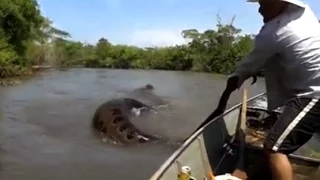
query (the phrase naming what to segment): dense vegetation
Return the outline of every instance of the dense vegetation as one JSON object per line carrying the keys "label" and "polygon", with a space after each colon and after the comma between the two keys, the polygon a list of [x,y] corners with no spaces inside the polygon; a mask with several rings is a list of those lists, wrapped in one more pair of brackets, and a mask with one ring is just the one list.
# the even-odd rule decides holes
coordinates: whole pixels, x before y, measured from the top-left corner
{"label": "dense vegetation", "polygon": [[246,53],[252,48],[252,35],[241,35],[241,30],[233,26],[233,20],[228,24],[222,24],[218,16],[217,28],[207,30],[203,32],[199,32],[195,29],[182,30],[181,35],[189,42],[183,45],[168,47],[152,47],[142,48],[134,46],[122,45],[113,45],[107,39],[102,38],[95,44],[88,44],[72,40],[69,33],[53,27],[51,21],[42,15],[36,0],[1,0],[0,7],[0,78],[9,77],[24,74],[34,65],[47,65],[61,67],[66,67],[74,65],[82,65],[86,67],[131,68],[156,69],[173,70],[189,70],[222,73],[228,73],[233,70],[236,62]]}
{"label": "dense vegetation", "polygon": [[175,70],[189,70],[222,73],[228,73],[233,69],[236,62],[246,53],[252,48],[252,36],[248,35],[243,36],[239,35],[241,31],[233,26],[232,24],[226,25],[221,24],[220,20],[217,26],[217,30],[207,30],[204,32],[199,32],[195,29],[184,30],[181,34],[189,43],[182,45],[171,47],[158,47],[140,48],[132,46],[122,45],[113,45],[109,43],[107,39],[101,38],[95,46],[90,45],[86,45],[81,49],[85,49],[85,56],[81,55],[77,60],[82,59],[85,66],[90,67],[129,68],[154,69]]}

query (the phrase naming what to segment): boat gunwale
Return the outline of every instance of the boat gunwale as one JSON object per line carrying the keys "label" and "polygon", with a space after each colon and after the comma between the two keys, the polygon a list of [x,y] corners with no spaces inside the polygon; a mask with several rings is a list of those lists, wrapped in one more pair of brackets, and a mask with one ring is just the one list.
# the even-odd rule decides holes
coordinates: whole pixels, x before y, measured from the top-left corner
{"label": "boat gunwale", "polygon": [[[203,133],[204,129],[212,123],[216,121],[227,114],[228,114],[238,108],[241,108],[242,103],[241,102],[226,110],[225,112],[218,116],[213,119],[206,124],[191,135],[175,152],[162,164],[158,170],[154,173],[150,179],[151,180],[153,180],[161,178],[166,171],[174,162],[177,157],[183,153],[186,148],[202,133]],[[254,96],[248,99],[246,102],[249,102],[260,97],[261,97],[266,94],[265,92]]]}

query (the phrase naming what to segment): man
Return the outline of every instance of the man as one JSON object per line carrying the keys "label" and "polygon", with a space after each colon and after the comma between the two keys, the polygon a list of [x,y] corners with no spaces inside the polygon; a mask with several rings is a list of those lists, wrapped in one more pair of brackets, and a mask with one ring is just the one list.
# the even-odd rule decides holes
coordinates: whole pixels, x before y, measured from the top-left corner
{"label": "man", "polygon": [[264,147],[272,173],[273,179],[280,180],[293,180],[293,175],[292,168],[287,157],[287,155],[295,151],[307,142],[315,132],[319,132],[320,128],[320,103],[319,99],[320,95],[320,25],[317,18],[308,5],[298,0],[248,0],[248,2],[258,2],[260,6],[259,11],[263,18],[264,25],[255,39],[255,45],[253,50],[239,64],[236,70],[229,78],[227,84],[227,90],[233,91],[240,87],[245,80],[254,75],[264,68],[265,72],[266,89],[268,101],[268,109],[272,110],[285,105],[283,112],[268,134],[264,143]]}

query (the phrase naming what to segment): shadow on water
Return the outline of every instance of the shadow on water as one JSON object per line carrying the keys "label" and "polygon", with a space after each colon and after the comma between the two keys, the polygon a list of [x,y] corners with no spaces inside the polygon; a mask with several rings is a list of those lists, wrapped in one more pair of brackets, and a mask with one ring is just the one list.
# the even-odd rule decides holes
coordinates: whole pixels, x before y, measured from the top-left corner
{"label": "shadow on water", "polygon": [[[0,88],[1,107],[0,118],[0,160],[1,166],[0,179],[21,180],[54,179],[77,180],[90,178],[99,179],[148,179],[153,172],[165,161],[178,146],[175,144],[191,134],[202,121],[216,106],[225,84],[225,77],[211,74],[184,72],[129,70],[84,69],[79,68],[63,71],[49,71],[40,75],[17,86],[12,87]],[[90,128],[91,119],[96,108],[108,99],[122,97],[135,88],[151,83],[155,87],[154,92],[157,96],[140,96],[142,102],[150,100],[159,103],[159,99],[169,103],[170,108],[164,108],[157,114],[142,118],[135,119],[134,123],[144,132],[161,136],[172,143],[149,144],[138,147],[121,147],[104,143],[93,134]],[[249,95],[252,96],[264,91],[263,81],[259,80],[257,84],[251,87]],[[240,100],[240,93],[234,93],[231,98],[229,107]]]}

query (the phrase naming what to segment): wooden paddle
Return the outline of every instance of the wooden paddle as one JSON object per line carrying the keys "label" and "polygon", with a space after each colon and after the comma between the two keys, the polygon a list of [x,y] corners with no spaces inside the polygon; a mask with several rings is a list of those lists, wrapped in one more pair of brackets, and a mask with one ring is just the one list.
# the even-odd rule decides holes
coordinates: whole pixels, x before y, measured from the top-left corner
{"label": "wooden paddle", "polygon": [[242,106],[241,110],[240,123],[240,128],[239,128],[237,133],[237,137],[239,141],[239,157],[237,165],[235,170],[232,174],[237,177],[243,180],[245,180],[247,179],[247,175],[245,171],[245,164],[244,160],[245,150],[245,139],[246,121],[247,103],[247,89],[244,88],[243,91]]}
{"label": "wooden paddle", "polygon": [[[228,100],[229,100],[230,96],[231,95],[233,91],[230,91],[230,90],[226,88],[222,94],[222,96],[220,98],[218,106],[200,125],[191,135],[193,134],[208,123],[215,118],[223,114],[226,109]],[[252,85],[257,82],[257,78],[256,76],[252,76],[253,80],[251,84]],[[187,139],[190,137],[186,138]]]}
{"label": "wooden paddle", "polygon": [[195,130],[195,132],[204,126],[212,120],[222,114],[223,114],[226,109],[228,100],[229,100],[230,96],[232,92],[227,89],[225,89],[220,98],[218,106],[205,120],[205,121],[201,123],[199,127]]}

